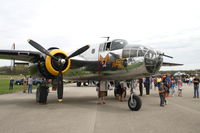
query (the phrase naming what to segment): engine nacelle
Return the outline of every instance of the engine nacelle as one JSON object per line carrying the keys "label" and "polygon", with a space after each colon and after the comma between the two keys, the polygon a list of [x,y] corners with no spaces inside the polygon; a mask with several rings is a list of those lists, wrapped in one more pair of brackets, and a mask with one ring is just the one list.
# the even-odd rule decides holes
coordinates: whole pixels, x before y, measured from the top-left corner
{"label": "engine nacelle", "polygon": [[[57,76],[59,72],[59,70],[58,61],[49,56],[46,56],[45,58],[45,62],[44,62],[46,70],[47,70],[49,74],[53,76]],[[65,52],[58,49],[54,49],[50,51],[50,54],[58,58],[66,59],[67,56],[68,58],[68,56]],[[71,65],[71,62],[69,58],[68,61],[67,59],[64,65],[63,63],[62,72],[63,73],[64,73],[68,71]]]}

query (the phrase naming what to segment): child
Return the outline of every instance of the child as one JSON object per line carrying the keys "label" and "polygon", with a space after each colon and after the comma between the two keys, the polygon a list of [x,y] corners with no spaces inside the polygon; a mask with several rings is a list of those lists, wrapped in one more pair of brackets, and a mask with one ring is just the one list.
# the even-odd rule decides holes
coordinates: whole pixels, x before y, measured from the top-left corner
{"label": "child", "polygon": [[164,83],[161,83],[159,89],[158,87],[159,91],[160,101],[160,106],[163,107],[164,107],[164,102],[166,105],[167,100],[166,102],[165,95],[166,89]]}
{"label": "child", "polygon": [[182,97],[182,82],[180,78],[179,77],[177,82],[178,92],[178,96]]}
{"label": "child", "polygon": [[125,98],[127,86],[126,82],[122,81],[121,83],[120,81],[120,92],[119,101],[121,101],[122,102],[126,100],[123,98]]}
{"label": "child", "polygon": [[174,96],[175,90],[175,80],[173,76],[171,79],[171,96]]}

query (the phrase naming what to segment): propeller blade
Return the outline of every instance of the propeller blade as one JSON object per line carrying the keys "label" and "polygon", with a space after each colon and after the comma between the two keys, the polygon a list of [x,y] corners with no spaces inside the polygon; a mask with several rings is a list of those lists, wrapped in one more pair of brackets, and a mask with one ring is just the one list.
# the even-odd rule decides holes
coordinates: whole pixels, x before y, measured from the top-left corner
{"label": "propeller blade", "polygon": [[59,73],[57,78],[58,82],[58,86],[57,91],[58,101],[61,102],[62,102],[63,96],[63,80],[62,67],[64,65],[60,64]]}
{"label": "propeller blade", "polygon": [[87,46],[84,46],[81,48],[77,50],[68,57],[68,59],[72,58],[73,57],[81,54],[87,50],[87,48],[88,50],[90,46],[89,45],[85,45]]}
{"label": "propeller blade", "polygon": [[59,60],[57,58],[53,56],[43,47],[41,45],[30,39],[29,38],[28,43],[41,52],[55,59],[55,60]]}

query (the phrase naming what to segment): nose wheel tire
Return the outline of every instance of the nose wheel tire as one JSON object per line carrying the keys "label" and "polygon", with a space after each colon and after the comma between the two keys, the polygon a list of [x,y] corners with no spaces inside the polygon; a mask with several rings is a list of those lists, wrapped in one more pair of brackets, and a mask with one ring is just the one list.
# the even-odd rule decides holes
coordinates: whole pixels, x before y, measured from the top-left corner
{"label": "nose wheel tire", "polygon": [[135,111],[141,110],[140,109],[142,105],[142,102],[139,96],[133,95],[131,95],[128,100],[128,105],[130,110]]}

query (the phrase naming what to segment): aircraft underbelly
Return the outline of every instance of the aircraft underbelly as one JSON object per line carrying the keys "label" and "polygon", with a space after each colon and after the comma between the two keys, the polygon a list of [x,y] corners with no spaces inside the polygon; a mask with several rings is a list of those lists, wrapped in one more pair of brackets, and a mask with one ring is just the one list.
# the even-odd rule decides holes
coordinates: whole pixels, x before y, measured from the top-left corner
{"label": "aircraft underbelly", "polygon": [[146,76],[150,75],[148,71],[146,69],[145,63],[142,61],[138,62],[135,62],[131,64],[128,64],[126,67],[117,69],[115,70],[101,70],[95,73],[84,74],[80,75],[76,75],[69,77],[65,77],[65,79],[70,80],[85,80],[83,81],[92,80],[125,80],[134,79],[139,77]]}

